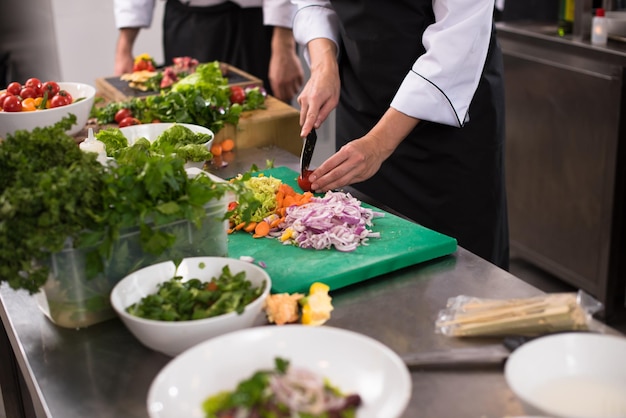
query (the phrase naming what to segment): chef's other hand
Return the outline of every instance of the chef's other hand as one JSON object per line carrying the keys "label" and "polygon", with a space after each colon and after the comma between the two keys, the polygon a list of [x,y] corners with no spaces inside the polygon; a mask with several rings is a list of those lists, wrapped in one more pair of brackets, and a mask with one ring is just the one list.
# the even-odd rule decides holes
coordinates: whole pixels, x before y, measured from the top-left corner
{"label": "chef's other hand", "polygon": [[330,190],[339,188],[366,180],[373,176],[379,169],[382,163],[391,154],[382,151],[379,138],[369,133],[364,136],[350,142],[345,145],[338,151],[321,164],[309,177],[311,184],[311,188],[317,192],[324,192]]}
{"label": "chef's other hand", "polygon": [[268,75],[273,94],[278,99],[289,103],[296,95],[302,86],[304,79],[304,73],[300,59],[296,52],[295,41],[291,29],[279,27],[275,27],[273,32],[272,43],[272,50]]}
{"label": "chef's other hand", "polygon": [[379,169],[381,165],[394,151],[404,139],[419,123],[419,119],[408,116],[390,107],[372,130],[362,137],[346,144],[337,152],[321,164],[309,177],[312,189],[318,192],[326,191],[339,188],[366,180],[373,176]]}
{"label": "chef's other hand", "polygon": [[308,47],[310,58],[310,67],[311,73],[309,79],[298,98],[298,102],[300,106],[300,112],[301,137],[305,137],[314,128],[319,128],[338,103],[340,91],[340,82],[336,54],[336,45],[328,39],[319,38],[309,42]]}

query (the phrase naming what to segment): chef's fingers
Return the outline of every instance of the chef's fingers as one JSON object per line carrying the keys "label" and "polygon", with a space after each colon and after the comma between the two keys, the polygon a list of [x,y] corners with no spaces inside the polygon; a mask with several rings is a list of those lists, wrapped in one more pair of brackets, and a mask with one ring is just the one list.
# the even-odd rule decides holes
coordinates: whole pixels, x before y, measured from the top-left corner
{"label": "chef's fingers", "polygon": [[375,143],[368,137],[352,141],[345,145],[338,151],[321,164],[309,177],[313,189],[317,192],[322,192],[339,188],[366,180],[373,176],[378,170],[384,158],[376,149]]}

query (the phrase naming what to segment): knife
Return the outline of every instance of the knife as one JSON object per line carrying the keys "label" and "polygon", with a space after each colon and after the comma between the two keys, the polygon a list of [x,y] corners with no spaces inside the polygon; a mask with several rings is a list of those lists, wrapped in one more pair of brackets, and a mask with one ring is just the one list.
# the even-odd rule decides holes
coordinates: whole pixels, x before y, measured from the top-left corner
{"label": "knife", "polygon": [[521,337],[506,337],[502,344],[495,344],[484,346],[460,348],[427,352],[422,352],[405,354],[400,356],[409,369],[454,369],[459,368],[464,369],[471,368],[502,367],[512,351],[529,340],[529,338]]}
{"label": "knife", "polygon": [[308,135],[303,139],[303,146],[300,161],[300,173],[303,178],[307,178],[305,174],[308,169],[311,162],[315,147],[317,139],[317,135],[315,129],[312,129]]}

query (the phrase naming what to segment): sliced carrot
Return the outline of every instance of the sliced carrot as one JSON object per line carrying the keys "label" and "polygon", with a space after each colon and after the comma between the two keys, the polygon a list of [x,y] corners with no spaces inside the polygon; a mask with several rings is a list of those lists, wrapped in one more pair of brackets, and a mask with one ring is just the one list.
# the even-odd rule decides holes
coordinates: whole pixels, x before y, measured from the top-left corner
{"label": "sliced carrot", "polygon": [[234,227],[235,230],[239,230],[243,229],[246,225],[246,223],[245,222],[241,222]]}
{"label": "sliced carrot", "polygon": [[251,232],[255,230],[257,223],[255,222],[250,222],[242,229],[247,232]]}
{"label": "sliced carrot", "polygon": [[213,144],[210,149],[210,151],[213,155],[214,156],[219,156],[221,155],[223,150],[220,144]]}
{"label": "sliced carrot", "polygon": [[258,238],[263,237],[269,234],[270,229],[270,225],[265,221],[262,221],[257,223],[255,228],[253,238]]}
{"label": "sliced carrot", "polygon": [[284,217],[279,217],[275,219],[270,223],[270,228],[275,228],[279,226],[285,219]]}
{"label": "sliced carrot", "polygon": [[222,151],[227,152],[231,151],[233,150],[235,146],[235,142],[230,138],[227,138],[221,142]]}
{"label": "sliced carrot", "polygon": [[293,196],[289,195],[285,197],[283,201],[283,207],[288,207],[293,205],[297,202],[296,201]]}

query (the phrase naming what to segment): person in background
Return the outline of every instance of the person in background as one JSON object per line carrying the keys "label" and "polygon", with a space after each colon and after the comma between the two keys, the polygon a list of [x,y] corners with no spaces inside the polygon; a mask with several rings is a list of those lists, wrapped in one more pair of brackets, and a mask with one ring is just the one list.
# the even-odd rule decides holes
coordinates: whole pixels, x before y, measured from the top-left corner
{"label": "person in background", "polygon": [[[222,61],[262,79],[268,93],[288,103],[297,93],[303,83],[304,75],[291,29],[291,25],[295,8],[288,0],[193,0],[187,1],[167,0],[163,20],[163,46],[166,65],[170,65],[175,57],[189,56],[201,62]],[[119,32],[115,54],[115,75],[133,72],[133,45],[141,28],[149,27],[152,22],[155,0],[114,0],[115,22]]]}
{"label": "person in background", "polygon": [[424,226],[456,238],[461,246],[507,270],[509,250],[504,168],[504,96],[502,55],[496,40],[494,21],[494,0],[357,0],[353,1],[293,0],[298,6],[293,26],[294,35],[299,44],[306,45],[305,55],[311,74],[298,98],[303,136],[321,125],[336,106],[336,152],[315,169],[309,178],[315,191],[319,192],[350,185],[377,201]]}

